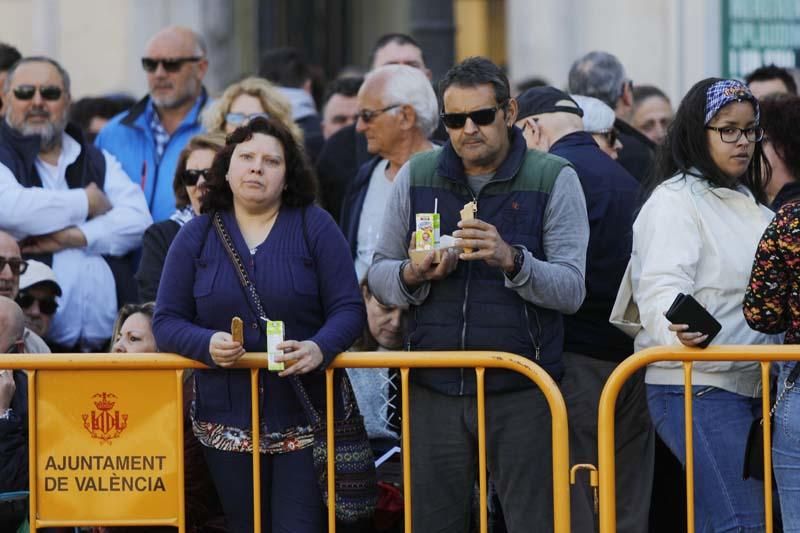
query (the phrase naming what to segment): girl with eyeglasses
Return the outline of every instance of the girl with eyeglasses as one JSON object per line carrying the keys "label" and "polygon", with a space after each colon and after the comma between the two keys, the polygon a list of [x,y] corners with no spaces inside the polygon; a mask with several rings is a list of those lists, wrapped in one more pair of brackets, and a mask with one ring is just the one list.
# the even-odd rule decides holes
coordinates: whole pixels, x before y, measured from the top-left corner
{"label": "girl with eyeglasses", "polygon": [[173,189],[176,201],[176,210],[167,220],[153,224],[144,233],[142,245],[142,258],[136,276],[140,301],[151,301],[155,300],[160,281],[166,255],[170,245],[180,229],[185,223],[200,214],[200,207],[206,192],[206,175],[215,156],[225,146],[225,136],[220,132],[210,134],[201,134],[192,138],[179,156],[173,182]]}
{"label": "girl with eyeglasses", "polygon": [[[723,326],[713,344],[778,344],[781,336],[759,333],[749,328],[740,309],[757,242],[774,214],[765,206],[764,177],[769,175],[769,166],[763,160],[759,102],[740,81],[711,78],[696,83],[685,96],[659,152],[649,195],[634,224],[632,256],[612,314],[612,322],[635,334],[635,350],[661,345],[703,346],[708,337],[704,332],[689,331],[687,324],[670,324],[664,315],[680,292],[691,295]],[[749,426],[760,412],[761,381],[759,364],[755,362],[694,362],[692,373],[693,404],[695,529],[699,532],[764,531],[764,503],[762,482],[741,477]],[[646,379],[650,412],[656,431],[671,451],[685,466],[686,458],[684,422],[684,370],[681,362],[661,362],[648,365]]]}
{"label": "girl with eyeglasses", "polygon": [[[797,295],[800,290],[800,167],[800,96],[767,97],[762,104],[762,113],[765,130],[764,150],[772,168],[772,175],[767,184],[767,193],[773,199],[772,206],[778,212],[764,233],[758,246],[744,302],[744,315],[751,328],[766,333],[786,333],[784,344],[800,344],[800,304]],[[779,363],[777,402],[773,418],[772,458],[785,532],[800,532],[800,500],[797,489],[800,483],[800,387],[794,387],[798,377],[791,374],[799,364],[796,360]]]}

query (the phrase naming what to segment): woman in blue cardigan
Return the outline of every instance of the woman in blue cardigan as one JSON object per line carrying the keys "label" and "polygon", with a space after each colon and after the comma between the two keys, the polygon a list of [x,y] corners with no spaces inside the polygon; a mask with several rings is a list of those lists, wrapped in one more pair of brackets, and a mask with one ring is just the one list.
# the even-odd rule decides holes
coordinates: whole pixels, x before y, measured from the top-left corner
{"label": "woman in blue cardigan", "polygon": [[[157,343],[163,351],[179,353],[208,365],[211,369],[195,372],[196,398],[192,416],[193,431],[201,443],[231,531],[253,531],[252,486],[252,445],[249,372],[229,369],[246,351],[266,352],[265,319],[284,322],[283,360],[294,363],[281,373],[261,371],[261,473],[263,530],[319,533],[326,525],[324,506],[313,466],[311,427],[288,377],[298,375],[318,411],[324,409],[325,387],[323,371],[337,354],[348,349],[363,330],[366,317],[347,243],[329,214],[312,204],[315,194],[315,180],[306,159],[286,127],[279,122],[259,117],[234,131],[212,165],[201,215],[185,224],[170,247],[160,284],[153,327]],[[263,314],[242,286],[236,268],[212,220],[218,215],[263,307]],[[244,320],[244,344],[234,341],[228,330],[234,315]],[[337,372],[335,396],[341,404],[341,376]]]}

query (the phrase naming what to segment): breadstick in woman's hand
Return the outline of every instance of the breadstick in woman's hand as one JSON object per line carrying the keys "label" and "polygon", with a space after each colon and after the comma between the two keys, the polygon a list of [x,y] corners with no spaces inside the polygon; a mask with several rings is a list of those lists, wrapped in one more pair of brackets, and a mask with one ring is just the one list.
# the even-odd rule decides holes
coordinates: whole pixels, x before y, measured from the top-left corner
{"label": "breadstick in woman's hand", "polygon": [[243,336],[243,331],[244,327],[243,322],[241,318],[237,316],[231,320],[231,332],[233,341],[238,342],[243,345],[244,341]]}

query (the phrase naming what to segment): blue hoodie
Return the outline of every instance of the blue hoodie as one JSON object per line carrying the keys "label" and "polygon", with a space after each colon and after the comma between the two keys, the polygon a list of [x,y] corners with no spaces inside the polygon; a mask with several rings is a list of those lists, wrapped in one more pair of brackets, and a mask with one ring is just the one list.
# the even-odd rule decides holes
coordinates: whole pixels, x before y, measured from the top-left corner
{"label": "blue hoodie", "polygon": [[95,142],[97,147],[106,150],[117,158],[132,181],[141,185],[146,197],[154,222],[159,222],[168,218],[175,210],[175,200],[173,188],[174,175],[179,155],[190,139],[204,130],[200,122],[200,114],[209,99],[204,88],[195,104],[172,135],[159,162],[156,153],[156,142],[150,127],[150,121],[155,111],[149,96],[141,100],[130,109],[116,116],[101,130]]}

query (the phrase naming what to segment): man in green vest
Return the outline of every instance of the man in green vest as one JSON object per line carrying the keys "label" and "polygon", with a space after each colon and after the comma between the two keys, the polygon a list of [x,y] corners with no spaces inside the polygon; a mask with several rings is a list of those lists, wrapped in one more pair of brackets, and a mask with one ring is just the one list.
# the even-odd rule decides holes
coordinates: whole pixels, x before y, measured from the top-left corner
{"label": "man in green vest", "polygon": [[[564,159],[528,149],[521,132],[514,124],[518,108],[502,70],[486,58],[470,58],[448,71],[439,87],[444,106],[441,115],[450,140],[440,149],[416,155],[398,171],[383,221],[381,234],[368,275],[370,290],[384,304],[410,306],[406,348],[415,351],[452,350],[502,351],[518,354],[540,365],[557,381],[562,377],[563,313],[575,313],[585,297],[584,274],[589,230],[584,196],[574,169]],[[477,461],[476,379],[470,369],[420,369],[413,372],[411,389],[413,526],[416,531],[467,532]],[[551,419],[544,395],[530,380],[514,372],[488,370],[485,377],[487,464],[495,485],[510,533],[553,530]],[[438,264],[432,251],[419,263],[410,262],[409,241],[413,250],[416,213],[439,213],[441,234],[455,237],[454,249],[444,251]],[[461,212],[468,203],[473,219],[462,221]]]}

